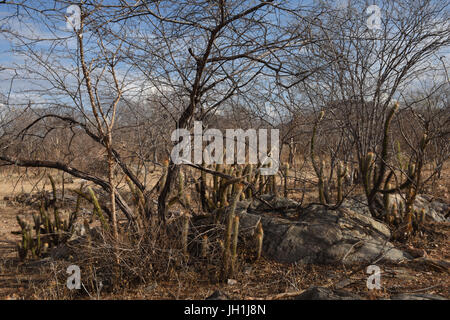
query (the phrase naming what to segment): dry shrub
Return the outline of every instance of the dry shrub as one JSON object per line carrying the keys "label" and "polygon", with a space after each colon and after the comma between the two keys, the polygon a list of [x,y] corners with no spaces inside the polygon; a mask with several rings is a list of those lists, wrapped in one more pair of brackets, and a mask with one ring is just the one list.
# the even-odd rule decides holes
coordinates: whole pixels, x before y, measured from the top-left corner
{"label": "dry shrub", "polygon": [[[182,238],[184,218],[180,216],[170,219],[165,226],[161,224],[156,224],[146,230],[134,232],[121,226],[118,242],[108,233],[104,232],[98,227],[93,228],[84,236],[69,242],[65,247],[58,249],[62,252],[60,258],[52,264],[52,268],[59,271],[49,272],[47,295],[51,298],[64,298],[96,297],[103,293],[117,293],[163,281],[179,281],[183,279],[190,282],[205,280],[209,282],[217,282],[225,280],[222,273],[223,267],[223,242],[225,227],[222,222],[215,222],[212,215],[189,218],[189,225],[186,256]],[[69,275],[65,272],[70,264],[80,266],[82,286],[81,290],[68,290],[65,285]],[[236,275],[242,268],[242,262],[248,261],[249,254],[255,255],[246,241],[240,241],[238,247],[238,258],[235,265]],[[207,237],[207,247],[205,251],[205,241]]]}

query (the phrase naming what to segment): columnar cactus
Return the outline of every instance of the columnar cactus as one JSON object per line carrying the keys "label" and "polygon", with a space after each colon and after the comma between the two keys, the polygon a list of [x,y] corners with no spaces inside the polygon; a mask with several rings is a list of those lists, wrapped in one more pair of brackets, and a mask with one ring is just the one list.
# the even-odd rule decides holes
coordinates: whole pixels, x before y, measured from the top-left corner
{"label": "columnar cactus", "polygon": [[376,195],[380,192],[381,186],[385,178],[389,156],[388,150],[389,144],[389,134],[391,122],[395,114],[399,107],[399,103],[395,103],[394,107],[389,111],[384,124],[382,148],[376,165],[374,162],[375,155],[371,152],[366,155],[365,159],[362,159],[361,170],[363,174],[363,183],[369,206],[372,216],[377,216],[380,214],[375,211],[374,204]]}
{"label": "columnar cactus", "polygon": [[232,248],[231,267],[231,273],[234,274],[236,265],[237,257],[237,249],[239,230],[239,216],[235,216],[234,218],[233,227],[233,237]]}
{"label": "columnar cactus", "polygon": [[[61,219],[59,212],[56,206],[56,187],[53,179],[49,176],[53,190],[53,197],[52,202],[54,207],[53,216],[44,208],[44,204],[42,201],[39,213],[39,215],[32,214],[34,227],[32,228],[23,220],[18,216],[16,217],[19,225],[21,228],[22,240],[17,246],[17,248],[20,259],[26,259],[29,252],[32,258],[37,258],[46,252],[49,245],[56,246],[68,240],[73,232],[73,224],[76,220],[79,209],[80,198],[77,199],[77,203],[76,210],[70,214],[68,220]],[[35,236],[32,235],[32,230],[35,230]]]}
{"label": "columnar cactus", "polygon": [[263,240],[264,235],[263,228],[261,221],[260,221],[257,226],[256,231],[257,250],[257,255],[256,260],[259,260],[261,256],[262,252]]}
{"label": "columnar cactus", "polygon": [[[252,183],[253,183],[253,175],[254,173],[253,166],[252,164],[248,164],[248,173],[247,182]],[[246,197],[247,199],[251,199],[253,196],[252,190],[251,188],[247,188],[246,193]]]}
{"label": "columnar cactus", "polygon": [[424,224],[426,221],[426,213],[425,208],[422,208],[421,211],[421,215],[420,219],[422,224]]}
{"label": "columnar cactus", "polygon": [[[384,194],[384,209],[387,214],[390,210],[391,206],[391,197],[389,193],[385,193],[387,194]],[[389,183],[387,183],[386,186],[387,189],[391,189],[391,184]]]}
{"label": "columnar cactus", "polygon": [[91,187],[88,187],[88,191],[91,197],[91,200],[94,206],[94,213],[96,213],[101,223],[104,230],[109,231],[109,225],[106,220],[103,214],[103,212],[96,196],[94,192]]}
{"label": "columnar cactus", "polygon": [[168,172],[169,162],[168,158],[163,161],[163,170],[162,175],[160,180],[159,189],[161,190],[164,185],[165,185]]}
{"label": "columnar cactus", "polygon": [[235,211],[237,202],[243,190],[243,185],[239,182],[236,186],[236,190],[233,196],[231,206],[230,206],[227,218],[225,235],[223,260],[223,273],[225,277],[229,275],[231,264],[231,254],[230,250],[232,234],[233,230],[233,223],[235,220]]}

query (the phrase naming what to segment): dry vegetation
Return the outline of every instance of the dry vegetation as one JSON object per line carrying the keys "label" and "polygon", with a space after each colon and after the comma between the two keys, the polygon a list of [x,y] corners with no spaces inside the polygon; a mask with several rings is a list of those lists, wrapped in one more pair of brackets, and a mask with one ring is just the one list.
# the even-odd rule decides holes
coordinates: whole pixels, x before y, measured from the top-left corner
{"label": "dry vegetation", "polygon": [[[164,265],[171,259],[184,261],[182,251],[172,253],[170,258],[159,252],[155,254],[139,252],[136,247],[126,241],[121,242],[122,260],[121,272],[125,273],[114,287],[104,279],[114,279],[114,271],[110,267],[114,262],[114,253],[111,246],[106,246],[104,240],[91,247],[75,244],[73,255],[66,259],[57,259],[48,263],[37,260],[20,261],[15,244],[20,241],[20,235],[10,233],[19,230],[16,218],[17,214],[31,222],[31,215],[40,204],[29,205],[13,200],[19,195],[38,194],[40,190],[51,191],[51,186],[43,179],[17,180],[22,175],[17,173],[20,169],[3,176],[1,182],[2,197],[1,206],[1,284],[0,295],[2,299],[204,299],[218,289],[232,299],[271,299],[288,298],[292,294],[300,292],[314,285],[348,290],[368,299],[387,298],[396,293],[435,293],[450,299],[448,270],[418,263],[399,265],[382,265],[382,290],[369,291],[366,286],[367,275],[363,266],[345,267],[341,265],[312,265],[284,264],[264,259],[254,262],[254,248],[242,247],[243,252],[239,258],[240,262],[233,279],[238,279],[236,284],[223,283],[218,276],[220,265],[194,259],[180,265],[176,263],[172,266]],[[450,225],[430,222],[424,226],[424,233],[411,237],[407,243],[397,243],[398,247],[414,253],[424,251],[426,256],[433,259],[449,261],[450,257],[449,247]],[[80,265],[83,271],[83,283],[87,286],[79,291],[71,291],[66,288],[67,275],[64,270],[71,264]],[[449,180],[450,175],[444,173],[439,196],[448,200]],[[152,248],[177,248],[180,244],[161,237],[162,243],[152,244]],[[305,195],[301,193],[291,193],[293,199],[316,199],[316,193],[312,191]],[[78,189],[81,181],[77,179],[65,184],[67,192]],[[155,265],[157,259],[161,264],[161,270],[149,272],[148,265]],[[103,279],[104,286],[99,288],[97,284],[98,279]],[[136,278],[136,269],[141,278]],[[449,168],[445,168],[444,172],[449,172]],[[93,226],[100,224],[93,222]]]}
{"label": "dry vegetation", "polygon": [[[342,288],[369,299],[388,298],[394,293],[413,292],[434,293],[450,299],[448,274],[450,223],[436,222],[414,209],[415,200],[423,194],[450,206],[450,129],[448,61],[450,38],[448,3],[438,1],[380,0],[384,16],[380,30],[373,32],[366,25],[365,1],[350,1],[345,11],[323,1],[168,1],[112,1],[107,5],[82,0],[77,28],[60,31],[67,3],[57,0],[51,8],[45,0],[31,3],[0,2],[1,19],[0,40],[8,43],[4,51],[21,58],[0,68],[3,85],[0,94],[0,299],[204,299],[217,289],[234,299],[279,299],[293,297],[312,285]],[[264,232],[261,221],[250,234],[241,234],[236,206],[242,201],[260,201],[267,194],[298,201],[293,221],[315,204],[331,210],[339,210],[345,201],[359,197],[369,210],[370,217],[388,226],[395,246],[417,258],[409,262],[382,265],[382,290],[367,290],[365,265],[281,264],[267,258],[262,251]],[[278,129],[280,168],[274,176],[262,176],[259,170],[271,164],[264,159],[253,165],[177,164],[170,153],[177,142],[170,136],[177,127],[193,133],[194,121],[200,121],[205,129]],[[66,288],[67,266],[75,264],[81,267],[83,288],[72,291]],[[269,210],[261,214],[283,216],[284,212]],[[400,197],[399,205],[393,204],[392,197]]]}

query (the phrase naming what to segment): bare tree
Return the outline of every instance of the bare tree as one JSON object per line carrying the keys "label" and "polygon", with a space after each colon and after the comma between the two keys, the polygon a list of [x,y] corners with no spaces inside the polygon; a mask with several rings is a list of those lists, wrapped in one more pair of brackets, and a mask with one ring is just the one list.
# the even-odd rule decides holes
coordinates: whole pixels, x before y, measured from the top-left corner
{"label": "bare tree", "polygon": [[[449,45],[448,10],[448,3],[431,1],[383,1],[381,9],[381,30],[370,30],[366,22],[367,18],[364,14],[366,6],[365,1],[352,1],[345,9],[325,11],[330,13],[318,21],[311,31],[320,41],[307,46],[311,63],[320,63],[322,56],[332,61],[327,68],[323,68],[307,81],[302,83],[302,91],[312,98],[311,102],[319,110],[321,105],[327,111],[331,103],[335,106],[330,110],[334,121],[341,124],[345,131],[346,138],[355,149],[356,159],[359,165],[360,177],[368,176],[369,166],[363,164],[375,153],[377,171],[373,181],[363,180],[370,209],[374,216],[379,216],[383,206],[377,199],[384,184],[390,164],[388,146],[390,139],[390,122],[395,115],[392,110],[393,101],[399,100],[401,95],[423,71],[430,59],[434,59],[436,52]],[[399,186],[405,187],[409,183],[399,182]]]}
{"label": "bare tree", "polygon": [[[174,115],[175,128],[189,128],[193,119],[202,119],[236,94],[241,92],[260,75],[287,73],[280,56],[291,50],[297,49],[302,45],[300,27],[295,29],[275,25],[281,18],[281,12],[300,12],[296,7],[288,10],[275,1],[262,1],[258,3],[229,1],[200,2],[196,1],[178,2],[166,1],[162,2],[125,7],[122,16],[117,17],[115,21],[137,18],[138,23],[146,24],[152,31],[151,37],[139,35],[134,47],[142,53],[134,54],[133,59],[138,58],[147,71],[152,70],[156,74],[150,74],[149,78],[163,97],[170,96],[165,102],[166,108],[174,103],[181,107],[178,115]],[[167,201],[171,187],[177,175],[179,168],[170,162],[166,181],[158,200],[159,217],[164,221],[167,211]],[[169,5],[171,10],[164,10]],[[196,47],[190,46],[195,41]]]}

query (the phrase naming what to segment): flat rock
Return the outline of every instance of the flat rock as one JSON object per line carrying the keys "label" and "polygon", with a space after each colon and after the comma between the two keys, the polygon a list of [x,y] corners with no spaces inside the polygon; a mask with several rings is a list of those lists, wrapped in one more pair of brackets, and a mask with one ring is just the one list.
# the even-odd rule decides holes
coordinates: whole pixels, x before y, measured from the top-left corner
{"label": "flat rock", "polygon": [[342,290],[330,289],[331,288],[317,287],[315,286],[308,289],[304,292],[295,298],[295,300],[362,300],[362,297],[356,294]]}
{"label": "flat rock", "polygon": [[447,300],[447,299],[441,296],[432,294],[422,293],[406,293],[402,294],[391,295],[391,300]]}
{"label": "flat rock", "polygon": [[267,257],[285,263],[307,263],[330,264],[342,263],[348,265],[372,262],[380,257],[380,261],[398,262],[412,258],[409,254],[395,248],[389,241],[391,235],[388,226],[366,215],[343,208],[332,210],[316,205],[301,213],[300,219],[296,221],[260,214],[239,212],[240,222],[244,229],[248,230],[255,227],[260,220],[264,228],[263,254]]}

